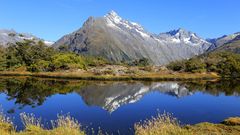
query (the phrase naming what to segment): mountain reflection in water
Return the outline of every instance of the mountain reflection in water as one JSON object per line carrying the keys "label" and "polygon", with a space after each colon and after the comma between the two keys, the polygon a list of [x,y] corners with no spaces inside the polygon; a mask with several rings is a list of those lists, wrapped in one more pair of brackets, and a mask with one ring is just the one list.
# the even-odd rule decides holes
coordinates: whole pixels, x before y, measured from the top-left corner
{"label": "mountain reflection in water", "polygon": [[[19,109],[23,108],[25,106],[30,106],[34,107],[42,105],[47,98],[53,95],[58,94],[65,94],[74,92],[79,94],[83,99],[86,104],[90,106],[99,106],[110,112],[116,111],[115,110],[125,104],[134,103],[141,99],[145,95],[150,92],[156,91],[165,94],[179,98],[186,96],[191,95],[196,92],[201,92],[210,94],[216,96],[223,94],[227,96],[233,95],[235,96],[239,96],[240,90],[240,83],[237,81],[223,81],[213,82],[209,81],[191,82],[114,82],[106,81],[108,82],[96,81],[84,81],[62,80],[36,79],[38,78],[21,78],[16,79],[10,78],[2,78],[0,81],[0,92],[7,95],[8,100],[14,100]],[[9,112],[14,112],[13,110],[9,110]]]}
{"label": "mountain reflection in water", "polygon": [[185,124],[194,124],[200,122],[219,122],[227,117],[240,116],[240,101],[238,97],[240,93],[240,83],[237,81],[206,81],[172,82],[148,82],[132,81],[128,82],[122,81],[118,82],[114,81],[85,81],[71,80],[45,79],[25,77],[8,77],[2,78],[0,80],[0,103],[8,116],[14,118],[14,124],[17,125],[17,130],[21,130],[24,128],[20,118],[19,114],[23,112],[36,114],[37,117],[41,117],[48,122],[55,119],[58,113],[69,113],[88,129],[101,127],[102,130],[111,133],[133,134],[134,123],[156,116],[159,110],[161,112],[166,111],[172,114]]}

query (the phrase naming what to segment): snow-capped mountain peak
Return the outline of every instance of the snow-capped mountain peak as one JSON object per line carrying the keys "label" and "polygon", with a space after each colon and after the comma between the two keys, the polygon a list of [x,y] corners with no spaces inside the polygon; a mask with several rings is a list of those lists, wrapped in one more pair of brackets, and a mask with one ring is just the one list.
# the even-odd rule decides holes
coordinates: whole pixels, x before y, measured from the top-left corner
{"label": "snow-capped mountain peak", "polygon": [[0,29],[0,45],[4,45],[2,46],[7,47],[9,43],[12,43],[21,42],[25,40],[32,40],[38,42],[38,41],[42,41],[47,45],[49,46],[53,44],[54,43],[50,41],[46,41],[35,36],[31,34],[27,33],[19,33],[14,30]]}
{"label": "snow-capped mountain peak", "polygon": [[168,32],[159,34],[158,38],[161,40],[163,40],[165,42],[175,44],[185,44],[193,46],[204,46],[202,47],[206,49],[212,44],[203,39],[198,36],[197,34],[190,31],[188,31],[182,28],[178,28],[180,29],[170,31]]}
{"label": "snow-capped mountain peak", "polygon": [[179,28],[179,29],[168,31],[170,32],[165,32],[168,34],[174,36],[182,34],[185,34],[189,32],[183,29],[184,28]]}
{"label": "snow-capped mountain peak", "polygon": [[112,9],[109,13],[108,12],[106,16],[105,14],[105,17],[109,16],[116,17],[121,17],[113,10]]}
{"label": "snow-capped mountain peak", "polygon": [[122,19],[116,12],[112,10],[113,11],[111,11],[106,15],[104,17],[112,21],[117,24],[120,23],[121,23]]}
{"label": "snow-capped mountain peak", "polygon": [[134,32],[137,34],[141,35],[144,38],[149,38],[150,36],[151,35],[147,33],[141,25],[135,22],[131,22],[127,20],[122,19],[115,11],[111,11],[106,15],[103,17],[106,19],[108,27],[109,26],[115,28],[119,30],[126,30]]}
{"label": "snow-capped mountain peak", "polygon": [[[124,82],[118,82],[113,84],[112,83],[108,83],[99,85],[95,85],[96,88],[92,91],[89,91],[88,87],[78,92],[83,98],[86,103],[90,105],[99,106],[100,106],[104,109],[112,113],[118,109],[120,107],[124,105],[138,102],[138,101],[146,95],[151,92],[157,92],[179,98],[192,94],[192,92],[183,85],[179,84],[180,83],[171,82],[153,83],[149,85],[147,85],[137,82],[139,83],[134,83],[126,85],[126,83]],[[97,96],[96,96],[95,92],[99,92],[100,91]]]}
{"label": "snow-capped mountain peak", "polygon": [[188,31],[182,28],[178,28],[180,29],[169,31],[170,32],[166,32],[166,34],[173,36],[182,40],[184,40],[184,38],[199,38],[196,34],[190,31]]}
{"label": "snow-capped mountain peak", "polygon": [[84,24],[82,28],[74,32],[63,37],[56,42],[53,46],[57,48],[58,47],[63,44],[70,46],[70,50],[80,54],[85,53],[89,55],[101,55],[106,58],[117,62],[120,61],[130,61],[135,60],[141,58],[146,58],[150,60],[153,64],[158,65],[163,65],[167,64],[172,61],[190,58],[196,55],[204,53],[207,48],[211,45],[203,39],[198,37],[195,33],[189,32],[183,29],[180,29],[158,35],[149,32],[137,23],[126,20],[118,15],[115,11],[111,11],[103,17],[92,17],[87,20]]}

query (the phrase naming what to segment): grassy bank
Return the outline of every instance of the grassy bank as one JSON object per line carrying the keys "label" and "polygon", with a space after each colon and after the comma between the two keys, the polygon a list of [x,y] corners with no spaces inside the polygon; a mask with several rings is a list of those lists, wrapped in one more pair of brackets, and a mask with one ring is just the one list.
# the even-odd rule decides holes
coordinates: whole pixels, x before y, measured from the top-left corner
{"label": "grassy bank", "polygon": [[2,114],[0,116],[0,134],[3,135],[83,135],[87,134],[85,132],[81,130],[81,127],[79,123],[73,118],[67,115],[68,116],[58,116],[58,119],[54,121],[51,121],[51,126],[54,128],[51,130],[44,129],[42,124],[41,123],[41,119],[36,118],[33,114],[27,114],[23,113],[21,114],[20,114],[23,125],[24,123],[25,129],[25,130],[18,132],[16,132],[16,131],[13,124],[12,123],[9,118],[8,118]]}
{"label": "grassy bank", "polygon": [[[220,124],[204,123],[200,123],[195,125],[191,125],[181,126],[177,119],[168,114],[163,114],[151,119],[144,122],[135,124],[135,134],[138,135],[239,135],[240,131],[240,118],[238,117],[233,118],[229,118],[225,120]],[[25,130],[18,132],[17,133],[10,119],[2,114],[0,116],[0,131],[1,135],[84,135],[87,133],[81,129],[81,126],[78,121],[68,115],[64,116],[58,116],[58,119],[54,121],[51,121],[51,125],[54,129],[44,129],[40,119],[35,117],[33,114],[27,114],[24,113],[20,114],[22,122],[25,126]],[[97,134],[103,134],[100,130]]]}
{"label": "grassy bank", "polygon": [[188,80],[205,80],[216,79],[220,78],[217,74],[211,73],[151,73],[141,74],[137,74],[131,75],[133,74],[125,75],[116,75],[110,74],[100,75],[96,75],[92,73],[88,73],[70,72],[40,72],[36,73],[28,72],[5,71],[4,72],[0,72],[0,76],[28,76],[46,78],[53,78],[70,79],[89,80],[113,80],[111,81],[117,80],[115,81],[124,80],[134,80],[153,81],[169,81]]}
{"label": "grassy bank", "polygon": [[135,134],[138,135],[239,135],[240,131],[240,118],[238,117],[233,118],[229,118],[225,120],[220,124],[206,123],[208,122],[200,123],[195,125],[191,125],[181,126],[178,121],[178,120],[172,117],[172,116],[168,114],[164,114],[151,119],[152,120],[147,120],[144,122],[135,124]]}

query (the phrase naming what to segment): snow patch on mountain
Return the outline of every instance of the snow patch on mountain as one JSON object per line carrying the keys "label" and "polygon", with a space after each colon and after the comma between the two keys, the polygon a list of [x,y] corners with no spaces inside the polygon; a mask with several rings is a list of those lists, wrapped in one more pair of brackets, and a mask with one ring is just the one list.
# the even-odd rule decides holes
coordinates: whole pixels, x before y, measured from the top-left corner
{"label": "snow patch on mountain", "polygon": [[110,97],[108,97],[105,99],[105,103],[103,107],[104,109],[109,111],[111,113],[113,112],[123,105],[131,103],[135,103],[145,96],[147,93],[155,91],[165,94],[171,95],[179,98],[185,96],[193,94],[185,87],[181,86],[177,83],[172,82],[168,82],[166,83],[154,83],[150,86],[145,86],[139,87],[139,88],[134,94],[125,96],[121,95],[114,96]]}
{"label": "snow patch on mountain", "polygon": [[144,28],[139,24],[135,22],[132,22],[122,19],[116,12],[112,11],[111,12],[104,16],[106,18],[108,26],[114,28],[121,30],[127,29],[132,31],[132,30],[139,34],[144,38],[150,38],[150,35],[144,31]]}
{"label": "snow patch on mountain", "polygon": [[42,41],[47,45],[49,46],[53,44],[54,42],[44,40],[32,35],[33,34],[23,33],[19,33],[14,30],[0,29],[0,45],[3,45],[4,47],[8,46],[9,43],[23,42],[25,40],[32,40],[38,42],[38,41]]}
{"label": "snow patch on mountain", "polygon": [[203,53],[208,49],[211,44],[203,39],[199,37],[194,33],[181,29],[168,32],[157,35],[158,34],[151,33],[145,30],[140,24],[126,20],[120,17],[116,12],[112,11],[103,17],[90,17],[84,24],[82,28],[70,34],[66,35],[57,41],[53,46],[56,48],[63,44],[68,45],[71,51],[79,54],[83,54],[95,56],[101,56],[112,61],[119,62],[124,61],[129,62],[143,58],[147,58],[155,65],[165,65],[173,61],[187,59]]}

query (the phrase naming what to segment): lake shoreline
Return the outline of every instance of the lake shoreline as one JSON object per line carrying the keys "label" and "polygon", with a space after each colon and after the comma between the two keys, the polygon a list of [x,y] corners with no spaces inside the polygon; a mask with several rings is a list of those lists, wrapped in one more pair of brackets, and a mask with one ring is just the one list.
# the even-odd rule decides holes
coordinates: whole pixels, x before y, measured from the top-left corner
{"label": "lake shoreline", "polygon": [[168,135],[179,135],[177,134],[186,135],[202,135],[207,134],[205,135],[212,134],[219,134],[224,135],[222,134],[229,135],[238,135],[240,130],[240,117],[230,117],[226,119],[219,123],[202,122],[192,125],[180,125],[177,120],[177,119],[165,114],[161,115],[160,115],[154,119],[150,120],[146,120],[143,124],[136,124],[135,127],[135,135],[147,135],[151,134]]}
{"label": "lake shoreline", "polygon": [[213,73],[156,73],[150,74],[152,73],[147,74],[133,75],[96,75],[89,73],[68,72],[40,72],[36,73],[28,72],[12,72],[9,71],[5,72],[0,72],[0,76],[21,76],[32,77],[45,78],[62,79],[66,79],[85,80],[93,80],[112,81],[183,81],[202,80],[218,80],[222,78],[218,75]]}
{"label": "lake shoreline", "polygon": [[[164,114],[159,116],[152,120],[147,120],[143,123],[135,123],[134,130],[134,135],[147,135],[151,134],[174,135],[181,134],[185,135],[208,134],[214,133],[217,134],[225,134],[238,135],[240,128],[240,117],[230,117],[226,119],[219,123],[202,122],[192,125],[180,125],[177,120],[169,115]],[[37,118],[33,115],[24,113],[21,114],[22,119],[21,120],[25,125],[25,129],[19,132],[15,130],[14,125],[11,121],[9,117],[7,117],[2,112],[0,115],[0,132],[7,135],[12,135],[10,134],[19,135],[17,134],[23,135],[34,134],[38,135],[43,134],[66,134],[85,135],[89,134],[82,128],[80,123],[74,118],[69,115],[63,116],[65,115],[60,115],[57,120],[52,120],[52,124],[57,124],[52,129],[48,129],[44,128],[41,124],[41,118]],[[106,134],[108,132],[104,133],[99,127],[98,133]],[[30,122],[35,121],[37,122]],[[91,132],[94,133],[94,131]]]}

